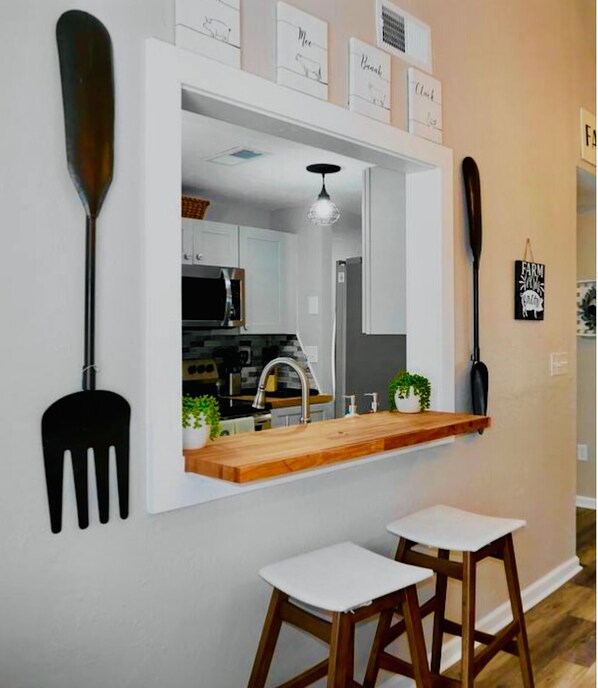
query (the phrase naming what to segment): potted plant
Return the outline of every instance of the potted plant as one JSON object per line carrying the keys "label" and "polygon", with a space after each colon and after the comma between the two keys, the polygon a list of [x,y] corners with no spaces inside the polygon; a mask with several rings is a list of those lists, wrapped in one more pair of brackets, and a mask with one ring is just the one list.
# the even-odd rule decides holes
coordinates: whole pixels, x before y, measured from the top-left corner
{"label": "potted plant", "polygon": [[218,402],[212,395],[193,396],[185,395],[182,400],[183,449],[196,449],[205,446],[208,440],[218,437],[220,433],[220,414]]}
{"label": "potted plant", "polygon": [[401,412],[406,413],[416,413],[428,409],[430,405],[431,385],[429,380],[424,376],[417,374],[413,374],[406,371],[401,371],[390,380],[389,387],[389,405],[391,410],[396,409]]}

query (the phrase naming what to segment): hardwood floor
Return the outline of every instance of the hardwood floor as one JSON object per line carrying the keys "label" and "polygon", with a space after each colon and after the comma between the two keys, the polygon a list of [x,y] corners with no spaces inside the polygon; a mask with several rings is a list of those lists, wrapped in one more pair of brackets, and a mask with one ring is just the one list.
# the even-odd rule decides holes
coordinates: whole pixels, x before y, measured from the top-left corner
{"label": "hardwood floor", "polygon": [[[583,570],[558,590],[527,613],[526,619],[532,658],[536,688],[595,688],[596,681],[596,512],[588,509],[577,509],[577,551]],[[480,674],[479,679],[475,681],[476,688],[516,688],[523,686],[517,658],[501,653]],[[458,677],[458,671],[451,670],[448,675]]]}

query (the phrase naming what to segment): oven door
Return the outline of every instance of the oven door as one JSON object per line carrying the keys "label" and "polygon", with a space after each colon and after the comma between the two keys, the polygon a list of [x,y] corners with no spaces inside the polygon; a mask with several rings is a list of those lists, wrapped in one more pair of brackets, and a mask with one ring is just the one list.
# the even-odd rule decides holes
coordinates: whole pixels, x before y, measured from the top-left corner
{"label": "oven door", "polygon": [[244,270],[239,268],[230,268],[215,266],[183,265],[181,278],[182,290],[182,326],[191,326],[201,328],[226,328],[239,327],[245,325],[244,302]]}

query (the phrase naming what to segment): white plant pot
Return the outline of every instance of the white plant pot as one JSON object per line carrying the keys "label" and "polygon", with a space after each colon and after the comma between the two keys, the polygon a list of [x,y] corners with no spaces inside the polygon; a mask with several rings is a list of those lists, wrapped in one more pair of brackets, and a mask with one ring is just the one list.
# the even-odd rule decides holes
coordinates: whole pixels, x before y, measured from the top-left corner
{"label": "white plant pot", "polygon": [[210,425],[204,425],[199,428],[188,427],[183,429],[183,449],[198,449],[204,447],[208,442],[210,434]]}
{"label": "white plant pot", "polygon": [[414,393],[413,387],[410,387],[408,396],[405,398],[399,398],[399,391],[397,390],[394,397],[395,404],[398,411],[404,413],[417,413],[421,411],[420,397]]}

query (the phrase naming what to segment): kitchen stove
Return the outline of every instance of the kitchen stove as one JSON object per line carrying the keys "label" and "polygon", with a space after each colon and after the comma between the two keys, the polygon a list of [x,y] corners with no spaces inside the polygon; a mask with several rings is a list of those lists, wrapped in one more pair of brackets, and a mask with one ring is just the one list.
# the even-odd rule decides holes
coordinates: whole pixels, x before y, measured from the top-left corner
{"label": "kitchen stove", "polygon": [[[270,405],[266,404],[266,409],[256,409],[251,406],[252,402],[248,400],[231,399],[219,394],[222,387],[217,365],[214,359],[183,359],[182,364],[182,393],[197,396],[207,394],[214,396],[218,401],[222,420],[253,418],[255,430],[262,430],[270,427]],[[237,427],[242,427],[242,424],[236,423]],[[229,429],[226,434],[232,434]]]}

